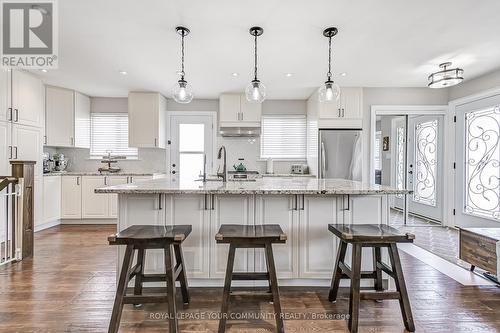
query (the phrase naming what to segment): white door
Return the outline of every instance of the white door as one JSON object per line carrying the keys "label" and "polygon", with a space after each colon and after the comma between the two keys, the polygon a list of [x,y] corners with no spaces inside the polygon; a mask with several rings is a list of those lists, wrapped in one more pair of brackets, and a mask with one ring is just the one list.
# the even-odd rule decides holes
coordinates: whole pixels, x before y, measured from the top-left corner
{"label": "white door", "polygon": [[19,71],[12,71],[12,106],[14,110],[13,117],[13,121],[20,124],[39,127],[43,127],[43,111],[44,93],[42,81],[31,74]]}
{"label": "white door", "polygon": [[209,115],[170,115],[171,150],[170,151],[170,175],[172,181],[191,182],[197,179],[203,172],[205,163],[207,173],[211,173],[213,166],[213,154],[214,150],[213,143],[214,134],[213,123],[213,117]]}
{"label": "white door", "polygon": [[61,219],[82,219],[82,208],[81,180],[82,176],[62,176],[61,183]]}
{"label": "white door", "polygon": [[74,145],[74,91],[66,89],[48,86],[46,88],[46,145],[53,146],[70,147]]}
{"label": "white door", "polygon": [[456,163],[455,186],[455,203],[456,225],[470,227],[500,227],[500,167],[499,163],[500,157],[500,94],[487,98],[457,106],[456,111]]}
{"label": "white door", "polygon": [[12,137],[13,155],[13,159],[28,161],[35,161],[35,176],[38,176],[42,174],[42,157],[43,145],[42,136],[43,136],[41,128],[16,124],[12,124]]}
{"label": "white door", "polygon": [[109,217],[109,206],[107,194],[97,193],[93,192],[96,188],[103,187],[107,185],[105,181],[107,177],[99,176],[83,176],[82,179],[82,218],[105,218]]}
{"label": "white door", "polygon": [[443,116],[431,115],[433,116],[421,116],[409,117],[408,124],[408,163],[407,168],[408,184],[408,188],[413,190],[413,194],[409,196],[408,212],[439,221],[442,221],[443,193]]}

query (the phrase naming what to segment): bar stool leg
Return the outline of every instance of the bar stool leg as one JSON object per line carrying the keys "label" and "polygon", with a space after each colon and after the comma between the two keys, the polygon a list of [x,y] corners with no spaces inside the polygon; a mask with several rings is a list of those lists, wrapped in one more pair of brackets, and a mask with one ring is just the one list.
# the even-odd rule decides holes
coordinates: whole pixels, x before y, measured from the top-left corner
{"label": "bar stool leg", "polygon": [[108,330],[108,333],[114,333],[118,332],[123,306],[123,298],[125,294],[130,272],[133,256],[133,245],[127,245],[119,278],[113,309],[111,318]]}
{"label": "bar stool leg", "polygon": [[273,302],[276,319],[277,331],[279,333],[284,333],[284,326],[281,307],[280,301],[279,290],[276,272],[274,259],[273,255],[272,244],[268,242],[265,244],[266,258],[267,268],[268,266],[269,279],[271,286],[271,290],[273,297]]}
{"label": "bar stool leg", "polygon": [[233,269],[234,265],[235,253],[236,248],[234,244],[230,243],[227,265],[224,285],[222,302],[220,316],[218,332],[223,333],[225,332],[226,323],[228,314],[228,310],[230,298],[230,293],[232,277]]}
{"label": "bar stool leg", "polygon": [[339,265],[340,262],[344,262],[347,247],[347,243],[342,241],[341,240],[338,248],[337,255],[337,256],[334,269],[328,300],[331,302],[336,302],[339,285],[342,274],[342,271]]}
{"label": "bar stool leg", "polygon": [[168,244],[164,249],[164,254],[166,273],[167,295],[168,306],[169,314],[169,333],[178,333],[178,328],[177,315],[175,297],[175,292],[176,288],[174,276],[173,262],[171,244]]}
{"label": "bar stool leg", "polygon": [[350,291],[349,308],[349,315],[350,315],[348,323],[349,329],[351,333],[356,333],[358,329],[359,312],[360,300],[360,288],[361,268],[361,264],[362,246],[358,244],[353,244],[353,253],[351,269],[352,271],[352,275]]}
{"label": "bar stool leg", "polygon": [[374,245],[373,250],[373,261],[374,271],[376,276],[374,280],[374,289],[377,291],[383,291],[382,278],[382,271],[377,265],[378,262],[381,262],[381,248]]}
{"label": "bar stool leg", "polygon": [[174,244],[173,246],[175,254],[176,260],[177,265],[181,265],[182,268],[178,279],[179,279],[180,283],[183,302],[185,304],[189,304],[190,300],[190,296],[189,295],[187,278],[183,255],[181,245],[179,244]]}
{"label": "bar stool leg", "polygon": [[145,259],[145,249],[139,248],[137,254],[138,252],[137,259],[137,264],[140,265],[140,271],[136,274],[135,278],[134,289],[134,295],[140,295],[142,294],[142,290],[143,284],[142,282],[144,273]]}
{"label": "bar stool leg", "polygon": [[406,287],[402,269],[399,255],[396,243],[390,244],[389,254],[393,271],[396,276],[395,281],[397,290],[400,294],[399,302],[405,326],[408,331],[413,332],[416,330],[414,324],[410,305]]}

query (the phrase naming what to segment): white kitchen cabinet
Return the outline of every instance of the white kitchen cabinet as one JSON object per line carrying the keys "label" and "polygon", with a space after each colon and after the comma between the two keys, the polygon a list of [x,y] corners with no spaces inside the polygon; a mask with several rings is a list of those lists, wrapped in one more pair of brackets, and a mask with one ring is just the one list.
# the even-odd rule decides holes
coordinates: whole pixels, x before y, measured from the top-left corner
{"label": "white kitchen cabinet", "polygon": [[247,101],[244,94],[221,94],[219,100],[219,121],[221,127],[260,127],[262,108],[262,103],[251,103]]}
{"label": "white kitchen cabinet", "polygon": [[99,194],[94,192],[95,188],[104,187],[108,185],[108,177],[104,176],[83,176],[82,179],[81,193],[82,201],[82,218],[86,219],[87,218],[97,219],[104,218],[109,218],[109,194]]}
{"label": "white kitchen cabinet", "polygon": [[[249,195],[217,195],[213,197],[213,206],[211,202],[209,207],[213,207],[210,224],[211,226],[210,239],[215,240],[210,242],[211,246],[210,278],[224,278],[226,270],[229,244],[216,244],[215,239],[215,235],[219,229],[221,224],[233,224],[254,225],[254,203],[253,196]],[[253,271],[254,267],[254,249],[237,249],[236,252],[234,266],[234,272],[240,272]]]}
{"label": "white kitchen cabinet", "polygon": [[45,105],[46,123],[46,132],[45,145],[50,146],[65,147],[90,148],[90,98],[87,96],[75,91],[63,88],[51,86],[46,86],[46,101]]}
{"label": "white kitchen cabinet", "polygon": [[12,123],[5,121],[0,121],[0,176],[4,176],[11,175],[11,167],[9,161],[13,158],[12,152],[11,137],[11,133]]}
{"label": "white kitchen cabinet", "polygon": [[43,223],[49,223],[57,220],[61,218],[61,198],[62,200],[61,191],[62,187],[61,180],[62,176],[44,176],[43,179]]}
{"label": "white kitchen cabinet", "polygon": [[166,148],[166,100],[161,94],[152,92],[130,92],[128,98],[129,132],[129,147],[152,148]]}
{"label": "white kitchen cabinet", "polygon": [[326,278],[328,279],[332,277],[333,267],[337,251],[337,239],[332,233],[328,231],[328,224],[337,223],[338,210],[337,203],[337,197],[321,196],[312,196],[308,195],[303,197],[303,203],[299,202],[299,242],[298,251],[300,256],[299,261],[299,271],[298,273],[300,278]]}
{"label": "white kitchen cabinet", "polygon": [[363,108],[363,92],[362,88],[350,87],[343,87],[338,100],[330,102],[319,102],[318,91],[315,91],[308,100],[307,111],[308,117],[313,118],[317,118],[319,128],[362,128]]}
{"label": "white kitchen cabinet", "polygon": [[12,121],[17,124],[38,127],[43,127],[43,111],[44,93],[42,81],[30,73],[15,70],[11,72],[12,74]]}
{"label": "white kitchen cabinet", "polygon": [[0,72],[0,121],[10,121],[10,113],[9,109],[11,106],[11,71],[3,69]]}
{"label": "white kitchen cabinet", "polygon": [[74,92],[74,146],[80,148],[90,148],[90,124],[91,120],[90,113],[91,113],[90,106],[90,98],[87,96],[78,92]]}
{"label": "white kitchen cabinet", "polygon": [[61,219],[82,219],[82,181],[81,176],[62,176],[61,183]]}
{"label": "white kitchen cabinet", "polygon": [[[117,218],[118,214],[117,209],[118,211],[118,195],[116,194],[108,194],[109,208],[109,217],[112,218]],[[108,179],[107,184],[111,186],[117,185],[126,184],[129,182],[129,177],[125,176],[110,176],[106,179]]]}
{"label": "white kitchen cabinet", "polygon": [[50,86],[46,86],[46,105],[45,109],[46,115],[46,137],[45,144],[49,146],[70,147],[74,147],[74,123],[75,119],[74,108],[74,93],[72,90]]}
{"label": "white kitchen cabinet", "polygon": [[[296,206],[295,199],[298,198],[294,195],[260,195],[256,197],[256,209],[255,224],[279,224],[287,236],[287,240],[285,244],[273,244],[273,254],[278,278],[294,278],[298,276],[298,216],[298,211],[294,210]],[[267,271],[264,250],[262,249],[255,249],[255,263],[257,271]]]}
{"label": "white kitchen cabinet", "polygon": [[209,204],[205,205],[205,196],[201,195],[189,195],[179,196],[167,195],[165,207],[167,224],[187,224],[192,226],[192,232],[182,244],[182,248],[187,272],[189,278],[209,278],[210,248],[211,242],[216,240],[210,237],[210,225],[211,211],[206,209]]}
{"label": "white kitchen cabinet", "polygon": [[41,176],[43,168],[42,167],[42,155],[43,151],[42,138],[43,136],[41,128],[16,124],[12,125],[12,160],[34,161],[36,162],[35,167],[35,177]]}

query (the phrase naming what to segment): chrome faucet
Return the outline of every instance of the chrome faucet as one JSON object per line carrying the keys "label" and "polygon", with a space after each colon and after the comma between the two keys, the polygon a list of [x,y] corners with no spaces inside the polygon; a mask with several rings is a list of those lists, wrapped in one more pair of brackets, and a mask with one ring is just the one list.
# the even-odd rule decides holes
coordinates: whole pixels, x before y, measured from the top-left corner
{"label": "chrome faucet", "polygon": [[[222,178],[222,181],[225,182],[227,181],[227,164],[226,153],[226,149],[224,145],[222,145],[219,150],[218,153],[218,157],[216,157],[220,160],[222,157],[222,152],[224,156],[223,161],[223,169],[222,173],[218,172],[217,171],[217,176],[218,178]],[[218,170],[220,169],[220,165],[219,164]]]}

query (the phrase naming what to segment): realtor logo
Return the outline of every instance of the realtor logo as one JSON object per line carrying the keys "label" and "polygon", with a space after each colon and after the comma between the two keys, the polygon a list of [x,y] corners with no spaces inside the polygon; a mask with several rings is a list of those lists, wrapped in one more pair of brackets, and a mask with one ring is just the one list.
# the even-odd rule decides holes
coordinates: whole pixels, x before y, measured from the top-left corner
{"label": "realtor logo", "polygon": [[58,59],[57,52],[57,17],[56,4],[55,0],[26,1],[18,0],[1,0],[2,36],[1,44],[2,48],[1,59],[1,66],[8,68],[51,69],[57,68]]}

